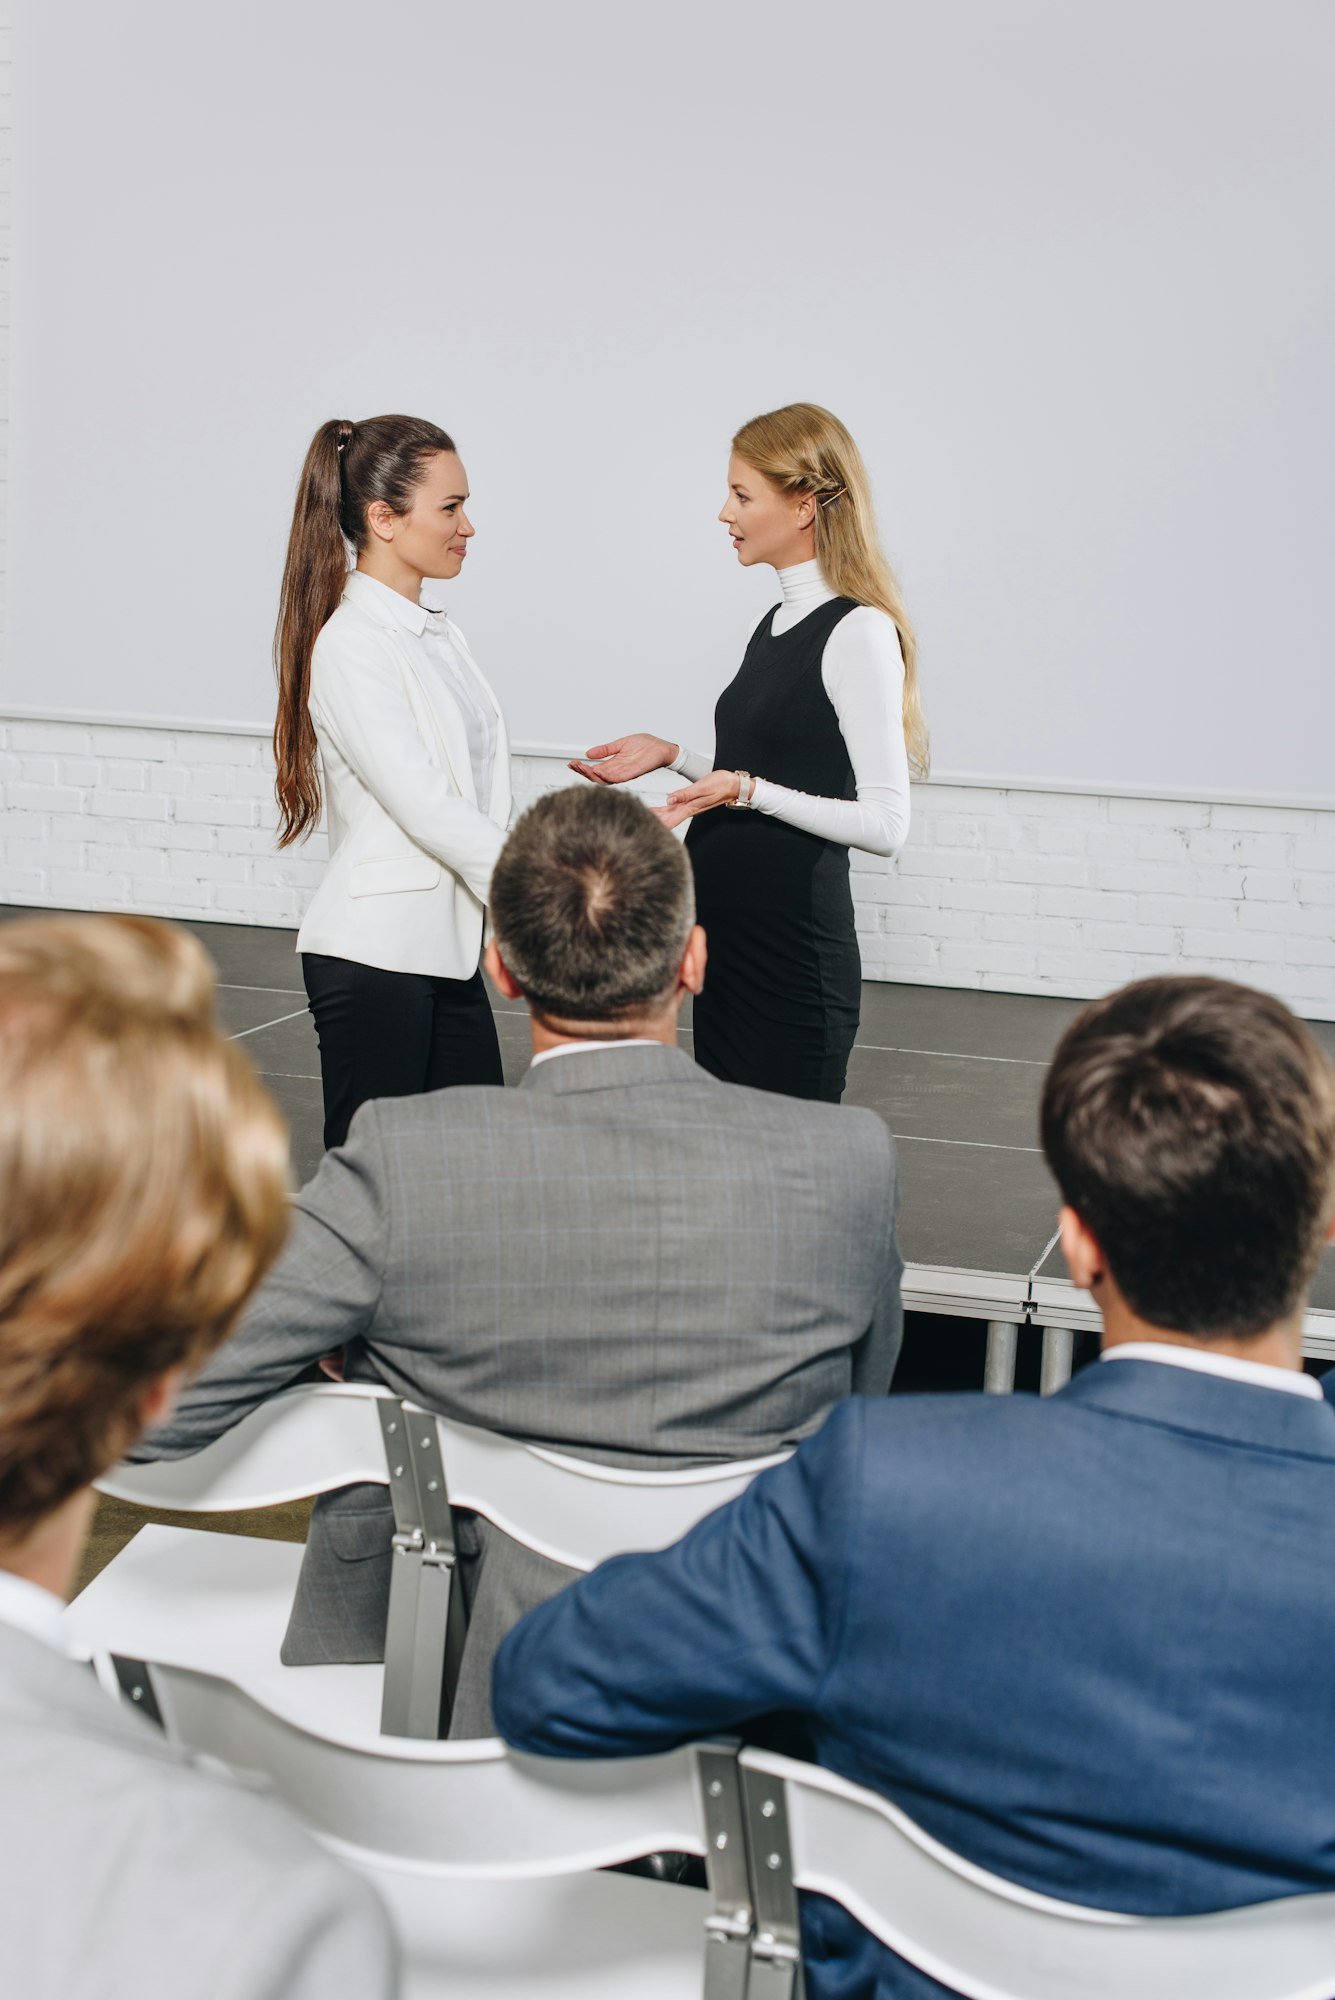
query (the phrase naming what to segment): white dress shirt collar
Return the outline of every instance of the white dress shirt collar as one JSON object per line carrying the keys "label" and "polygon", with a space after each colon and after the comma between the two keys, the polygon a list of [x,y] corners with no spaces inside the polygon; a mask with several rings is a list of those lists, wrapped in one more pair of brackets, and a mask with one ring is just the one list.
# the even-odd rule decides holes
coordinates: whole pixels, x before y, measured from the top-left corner
{"label": "white dress shirt collar", "polygon": [[1104,1350],[1100,1361],[1134,1360],[1149,1361],[1210,1374],[1252,1385],[1322,1400],[1323,1393],[1318,1381],[1302,1372],[1197,1348],[1165,1342],[1125,1342]]}
{"label": "white dress shirt collar", "polygon": [[650,1038],[619,1038],[621,1039],[584,1040],[566,1042],[536,1053],[531,1057],[530,1068],[535,1067],[555,1057],[594,1050],[643,1046],[663,1046]]}
{"label": "white dress shirt collar", "polygon": [[364,572],[355,569],[349,573],[343,594],[389,626],[400,625],[417,636],[421,636],[428,623],[428,609],[412,601],[379,580]]}
{"label": "white dress shirt collar", "polygon": [[67,1651],[64,1629],[65,1606],[59,1598],[44,1588],[7,1570],[0,1569],[0,1621],[29,1633],[62,1654]]}

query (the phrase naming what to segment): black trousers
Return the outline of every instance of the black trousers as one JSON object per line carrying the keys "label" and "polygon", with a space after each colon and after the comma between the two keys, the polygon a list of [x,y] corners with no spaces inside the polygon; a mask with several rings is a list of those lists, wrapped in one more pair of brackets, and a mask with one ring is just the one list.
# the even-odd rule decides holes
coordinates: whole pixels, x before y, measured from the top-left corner
{"label": "black trousers", "polygon": [[500,1050],[490,1003],[480,970],[466,981],[385,970],[330,956],[303,953],[303,977],[319,1040],[324,1109],[324,1142],[327,1149],[343,1144],[355,1111],[369,1099],[419,1094],[458,1084],[504,1084]]}

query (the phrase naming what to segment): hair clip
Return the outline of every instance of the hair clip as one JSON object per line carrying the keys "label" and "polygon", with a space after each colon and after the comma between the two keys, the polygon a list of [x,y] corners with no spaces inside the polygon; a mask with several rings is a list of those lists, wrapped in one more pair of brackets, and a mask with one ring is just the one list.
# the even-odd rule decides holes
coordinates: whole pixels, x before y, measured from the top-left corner
{"label": "hair clip", "polygon": [[823,507],[827,506],[845,494],[847,489],[844,485],[829,493],[818,496],[819,504]]}

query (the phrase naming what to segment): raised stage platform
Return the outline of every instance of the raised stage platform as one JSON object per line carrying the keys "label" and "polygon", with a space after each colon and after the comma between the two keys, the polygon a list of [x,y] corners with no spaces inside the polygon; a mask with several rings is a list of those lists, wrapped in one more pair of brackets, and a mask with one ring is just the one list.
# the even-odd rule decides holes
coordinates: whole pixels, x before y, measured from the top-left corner
{"label": "raised stage platform", "polygon": [[[898,1142],[902,1173],[901,1243],[907,1263],[904,1293],[908,1311],[988,1323],[987,1383],[998,1391],[1013,1386],[1019,1333],[1027,1325],[1043,1330],[1042,1387],[1055,1388],[1070,1372],[1074,1335],[1099,1326],[1095,1307],[1065,1277],[1055,1242],[1057,1194],[1038,1147],[1037,1111],[1044,1069],[1059,1035],[1082,1003],[1035,997],[866,982],[860,1031],[845,1101],[871,1107],[883,1116]],[[241,1038],[290,1119],[298,1177],[308,1179],[320,1161],[322,1117],[317,1048],[290,931],[201,923],[192,927],[219,967],[221,1016],[229,1032]],[[1324,1258],[1305,1325],[1304,1349],[1313,1359],[1335,1360],[1335,1250]],[[529,1041],[525,1010],[494,997],[507,1080],[515,1083],[528,1063]],[[1335,1058],[1335,1023],[1313,1023],[1313,1032]],[[0,920],[34,912],[0,907]]]}

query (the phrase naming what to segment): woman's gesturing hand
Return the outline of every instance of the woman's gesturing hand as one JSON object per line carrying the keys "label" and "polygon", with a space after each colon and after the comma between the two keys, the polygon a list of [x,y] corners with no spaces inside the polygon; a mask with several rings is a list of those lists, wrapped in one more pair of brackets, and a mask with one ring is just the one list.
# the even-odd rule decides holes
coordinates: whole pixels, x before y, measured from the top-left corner
{"label": "woman's gesturing hand", "polygon": [[569,760],[569,768],[588,779],[605,784],[618,784],[639,777],[670,764],[679,753],[678,745],[645,733],[636,733],[592,747],[586,752],[586,759]]}
{"label": "woman's gesturing hand", "polygon": [[665,825],[670,829],[703,812],[734,802],[739,796],[741,780],[737,771],[715,770],[697,782],[669,796],[665,806],[654,809]]}

